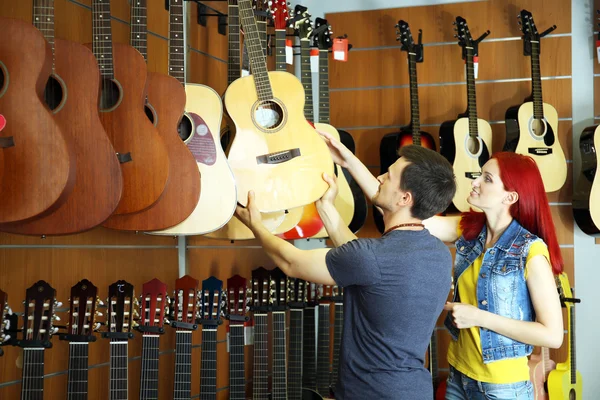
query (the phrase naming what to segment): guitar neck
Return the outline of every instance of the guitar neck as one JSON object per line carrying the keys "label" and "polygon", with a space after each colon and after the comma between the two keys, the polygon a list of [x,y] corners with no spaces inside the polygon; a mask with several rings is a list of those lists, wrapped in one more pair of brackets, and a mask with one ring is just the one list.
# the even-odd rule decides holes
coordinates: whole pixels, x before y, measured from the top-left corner
{"label": "guitar neck", "polygon": [[92,49],[98,63],[101,76],[105,79],[114,79],[112,40],[110,1],[92,0],[92,28],[93,32],[92,41]]}
{"label": "guitar neck", "polygon": [[429,349],[429,369],[431,373],[432,377],[432,381],[434,389],[439,385],[438,376],[439,378],[437,355],[437,333],[434,326],[431,338]]}
{"label": "guitar neck", "polygon": [[329,54],[327,49],[323,50],[319,50],[319,123],[330,124],[330,113],[329,106],[330,102],[329,85]]}
{"label": "guitar neck", "polygon": [[338,378],[339,364],[339,360],[344,316],[343,307],[343,303],[337,301],[334,306],[334,322],[333,345],[333,357],[332,364],[331,383],[334,384],[336,383]]}
{"label": "guitar neck", "polygon": [[303,387],[315,390],[317,385],[316,380],[316,346],[315,339],[316,335],[315,314],[315,305],[304,308],[303,336],[307,339],[303,341],[303,364],[302,362],[303,370],[302,376],[303,378]]}
{"label": "guitar neck", "polygon": [[109,400],[128,400],[128,342],[121,339],[117,339],[111,338],[110,343],[110,370],[109,393]]}
{"label": "guitar neck", "polygon": [[131,1],[130,20],[130,44],[143,55],[143,57],[147,63],[147,0],[137,0]]}
{"label": "guitar neck", "polygon": [[272,382],[273,386],[272,393],[272,400],[288,400],[287,387],[286,354],[286,311],[275,311],[273,314],[273,371]]}
{"label": "guitar neck", "polygon": [[88,397],[88,353],[89,343],[85,342],[70,342],[69,347],[68,387],[67,398],[69,400],[86,400]]}
{"label": "guitar neck", "polygon": [[254,334],[254,353],[253,394],[253,399],[258,400],[266,400],[269,398],[268,393],[268,340],[267,323],[268,313],[255,313],[254,316],[255,329]]}
{"label": "guitar neck", "polygon": [[53,58],[52,61],[52,70],[54,73],[55,67],[55,63],[54,24],[54,0],[33,0],[33,24],[44,36],[51,46]]}
{"label": "guitar neck", "polygon": [[288,380],[288,396],[289,400],[302,400],[302,376],[303,344],[303,336],[304,310],[300,308],[290,308],[290,315],[289,340]]}
{"label": "guitar neck", "polygon": [[24,348],[23,353],[22,389],[21,390],[21,400],[43,400],[44,394],[44,348]]}
{"label": "guitar neck", "polygon": [[286,35],[287,33],[285,29],[275,29],[275,71],[287,71],[286,58]]}
{"label": "guitar neck", "polygon": [[531,41],[531,61],[532,83],[533,110],[535,119],[542,119],[544,116],[543,107],[543,103],[541,79],[540,58],[540,43],[535,41]]}
{"label": "guitar neck", "polygon": [[229,400],[245,400],[246,387],[245,383],[245,364],[244,341],[244,326],[242,322],[241,324],[230,324],[229,344],[230,350],[229,359],[230,363],[229,378]]}
{"label": "guitar neck", "polygon": [[329,395],[330,371],[330,304],[319,304],[319,319],[317,341],[317,391],[322,395]]}
{"label": "guitar neck", "polygon": [[202,333],[202,345],[201,368],[201,381],[200,400],[216,400],[216,384],[217,342],[217,325],[209,325],[207,326],[203,326]]}
{"label": "guitar neck", "polygon": [[408,57],[409,71],[410,92],[411,114],[411,124],[413,140],[413,144],[417,145],[421,145],[420,128],[419,102],[418,97],[417,71],[416,64],[416,53],[409,53]]}
{"label": "guitar neck", "polygon": [[191,369],[192,359],[192,331],[180,329],[176,331],[176,351],[175,366],[174,389],[173,400],[189,400],[191,396]]}
{"label": "guitar neck", "polygon": [[237,0],[229,0],[228,9],[228,85],[229,85],[241,76],[240,42],[240,27],[239,10]]}
{"label": "guitar neck", "polygon": [[170,0],[169,17],[169,57],[168,61],[169,69],[169,75],[175,78],[185,86],[186,81],[186,67],[185,60],[186,56],[185,41],[185,32],[184,9],[183,1],[179,0]]}
{"label": "guitar neck", "polygon": [[570,361],[570,381],[572,385],[576,384],[577,376],[576,358],[575,337],[575,308],[573,304],[568,306],[568,314],[569,334],[568,357]]}
{"label": "guitar neck", "polygon": [[469,129],[469,134],[472,138],[476,138],[478,135],[478,123],[476,97],[476,89],[474,69],[474,56],[473,49],[467,46],[466,51],[466,64],[467,86],[468,109]]}
{"label": "guitar neck", "polygon": [[307,38],[300,41],[301,45],[301,82],[304,88],[305,94],[304,114],[307,120],[314,121],[314,113],[312,87],[312,75],[310,65],[310,42]]}
{"label": "guitar neck", "polygon": [[145,400],[158,399],[158,381],[159,377],[158,373],[159,363],[159,335],[147,334],[143,336],[142,345],[141,373],[140,392],[140,400]]}

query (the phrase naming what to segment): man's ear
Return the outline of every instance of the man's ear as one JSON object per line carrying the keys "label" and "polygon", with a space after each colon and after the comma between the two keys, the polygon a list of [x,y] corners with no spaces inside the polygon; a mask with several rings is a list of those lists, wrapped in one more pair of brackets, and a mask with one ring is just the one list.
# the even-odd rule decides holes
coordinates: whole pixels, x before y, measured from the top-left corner
{"label": "man's ear", "polygon": [[413,197],[411,192],[407,191],[401,193],[401,197],[397,203],[399,207],[400,206],[404,207],[412,205],[413,201]]}

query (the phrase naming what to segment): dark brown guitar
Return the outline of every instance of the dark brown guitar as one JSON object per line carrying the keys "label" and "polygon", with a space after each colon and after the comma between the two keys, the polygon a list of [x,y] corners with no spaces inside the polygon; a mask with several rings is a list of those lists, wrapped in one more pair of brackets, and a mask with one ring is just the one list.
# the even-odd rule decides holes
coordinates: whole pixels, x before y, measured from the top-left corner
{"label": "dark brown guitar", "polygon": [[65,202],[75,183],[75,172],[74,159],[66,140],[51,112],[44,102],[44,88],[52,69],[52,50],[40,31],[27,22],[4,18],[0,18],[2,37],[0,41],[0,115],[4,125],[0,132],[0,189],[2,198],[0,205],[0,223],[23,221],[41,216],[54,210]]}
{"label": "dark brown guitar", "polygon": [[[178,81],[173,60],[183,60],[184,56],[178,50],[172,43],[169,47],[169,75],[149,72],[147,80],[148,84],[148,102],[145,113],[150,116],[166,146],[169,156],[169,179],[161,198],[147,210],[132,214],[113,216],[103,225],[110,228],[124,230],[141,230],[150,231],[167,229],[184,221],[195,209],[200,197],[200,173],[195,158],[179,136],[178,129],[186,103],[186,93],[182,82]],[[147,0],[131,1],[131,37],[130,44],[141,53],[147,61]],[[170,28],[177,23],[171,15]]]}
{"label": "dark brown guitar", "polygon": [[97,106],[99,93],[99,73],[97,63],[91,51],[81,44],[54,38],[54,0],[33,0],[33,25],[40,30],[54,51],[54,62],[51,76],[46,84],[45,99],[47,104],[55,113],[54,119],[71,145],[76,161],[75,184],[74,189],[63,204],[52,212],[42,217],[25,222],[2,226],[0,229],[5,232],[34,235],[59,235],[72,234],[88,230],[104,222],[115,210],[120,200],[123,183],[119,164],[113,148],[101,123]]}
{"label": "dark brown guitar", "polygon": [[147,74],[146,66],[143,56],[131,46],[112,42],[110,2],[99,0],[92,0],[93,30],[93,42],[90,46],[98,62],[101,75],[100,118],[120,161],[123,178],[123,194],[114,214],[127,214],[145,210],[157,202],[166,187],[169,176],[169,162],[167,150],[163,140],[144,112],[146,93],[145,87]]}

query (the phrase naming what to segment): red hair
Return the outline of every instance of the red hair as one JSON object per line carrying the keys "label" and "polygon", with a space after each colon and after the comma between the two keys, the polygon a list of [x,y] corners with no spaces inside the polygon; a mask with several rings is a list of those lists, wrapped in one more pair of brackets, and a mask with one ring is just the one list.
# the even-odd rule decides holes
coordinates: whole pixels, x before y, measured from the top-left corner
{"label": "red hair", "polygon": [[[531,157],[509,152],[498,152],[492,156],[499,164],[500,177],[504,184],[505,190],[517,192],[519,196],[518,201],[510,206],[510,214],[515,219],[527,230],[544,240],[548,247],[551,265],[554,273],[558,275],[562,272],[564,263],[561,254],[551,213],[540,172],[535,162]],[[460,227],[466,240],[473,240],[479,235],[486,222],[485,213],[472,211],[461,213]]]}

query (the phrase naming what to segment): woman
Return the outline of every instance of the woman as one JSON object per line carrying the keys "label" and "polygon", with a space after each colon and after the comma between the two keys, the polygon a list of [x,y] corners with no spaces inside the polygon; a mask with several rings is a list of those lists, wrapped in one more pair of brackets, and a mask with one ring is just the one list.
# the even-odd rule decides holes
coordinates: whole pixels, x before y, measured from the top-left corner
{"label": "woman", "polygon": [[472,399],[533,399],[533,389],[529,378],[528,357],[534,346],[557,348],[561,346],[563,338],[563,327],[561,307],[553,274],[562,272],[563,263],[548,203],[540,173],[532,158],[514,153],[503,152],[495,154],[483,167],[481,175],[473,181],[468,202],[483,212],[470,211],[456,217],[433,217],[424,223],[431,233],[446,242],[456,242],[456,255],[454,267],[454,299],[444,307],[448,312],[445,323],[453,338],[448,349],[449,374],[445,400]]}

